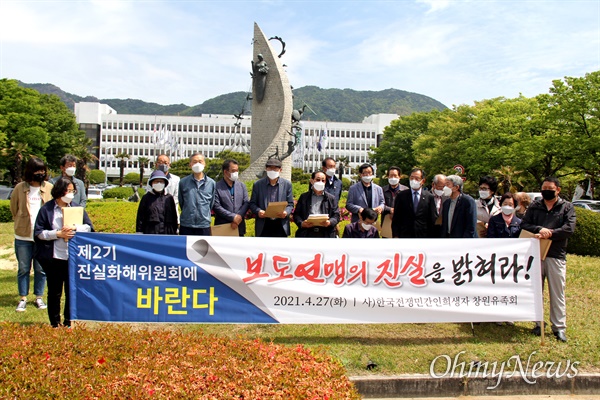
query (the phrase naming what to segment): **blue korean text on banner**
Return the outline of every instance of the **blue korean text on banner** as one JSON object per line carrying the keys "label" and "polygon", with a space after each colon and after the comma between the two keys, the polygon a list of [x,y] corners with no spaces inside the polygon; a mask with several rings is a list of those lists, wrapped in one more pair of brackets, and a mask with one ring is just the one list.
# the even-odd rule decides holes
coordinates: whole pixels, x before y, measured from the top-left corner
{"label": "blue korean text on banner", "polygon": [[83,320],[121,322],[228,323],[240,322],[249,323],[277,323],[275,319],[234,290],[189,259],[185,236],[137,235],[127,235],[92,233],[78,233],[69,243],[69,274],[71,293],[71,316],[73,320]]}

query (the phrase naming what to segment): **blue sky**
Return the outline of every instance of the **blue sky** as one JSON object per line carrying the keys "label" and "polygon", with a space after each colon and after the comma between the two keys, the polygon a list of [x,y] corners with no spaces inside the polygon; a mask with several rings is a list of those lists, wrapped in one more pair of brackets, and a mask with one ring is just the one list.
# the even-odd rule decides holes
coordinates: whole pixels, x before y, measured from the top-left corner
{"label": "blue sky", "polygon": [[394,88],[427,95],[450,107],[499,96],[516,97],[521,93],[528,97],[547,92],[553,80],[569,76],[579,76],[600,69],[600,0],[520,1],[456,0],[336,1],[196,1],[126,1],[96,0],[92,1],[0,0],[0,77],[20,80],[29,83],[52,83],[71,93],[106,98],[134,98],[161,104],[184,103],[191,106],[224,93],[249,90],[253,26],[256,21],[267,36],[281,36],[287,45],[283,58],[291,84],[295,87],[314,85],[324,88],[348,88],[358,90],[379,90]]}

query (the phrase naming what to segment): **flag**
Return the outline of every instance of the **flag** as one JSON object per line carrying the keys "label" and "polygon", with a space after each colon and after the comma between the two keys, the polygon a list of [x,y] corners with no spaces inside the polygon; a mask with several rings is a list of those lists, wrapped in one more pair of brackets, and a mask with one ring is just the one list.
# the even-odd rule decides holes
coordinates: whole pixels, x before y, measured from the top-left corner
{"label": "flag", "polygon": [[590,177],[588,184],[588,188],[586,192],[586,196],[589,196],[590,199],[593,199],[593,189],[591,185],[591,179]]}
{"label": "flag", "polygon": [[317,148],[320,153],[322,150],[327,148],[327,131],[326,129],[321,131],[319,139],[317,144]]}

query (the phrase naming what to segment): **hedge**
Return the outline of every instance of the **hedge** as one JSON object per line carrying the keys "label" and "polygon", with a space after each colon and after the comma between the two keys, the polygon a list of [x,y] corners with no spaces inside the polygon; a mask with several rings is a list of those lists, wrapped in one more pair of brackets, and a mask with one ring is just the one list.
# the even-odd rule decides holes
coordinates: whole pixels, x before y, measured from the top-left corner
{"label": "hedge", "polygon": [[[123,187],[118,187],[104,190],[103,195],[103,199],[127,199],[133,195],[133,188],[129,186],[125,186]],[[138,188],[138,193],[141,199],[145,193],[145,189],[141,188]]]}
{"label": "hedge", "polygon": [[567,252],[584,256],[600,256],[600,213],[595,212],[581,208],[576,207],[576,228],[573,235],[568,241]]}
{"label": "hedge", "polygon": [[12,214],[10,210],[10,200],[0,200],[0,222],[12,222],[13,220]]}

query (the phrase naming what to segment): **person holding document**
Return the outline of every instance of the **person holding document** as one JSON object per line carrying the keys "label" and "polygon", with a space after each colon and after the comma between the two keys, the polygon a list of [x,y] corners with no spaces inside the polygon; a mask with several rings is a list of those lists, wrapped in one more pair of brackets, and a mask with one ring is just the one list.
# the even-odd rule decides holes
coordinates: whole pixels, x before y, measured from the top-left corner
{"label": "person holding document", "polygon": [[46,275],[48,290],[48,314],[50,322],[53,327],[60,327],[60,304],[64,285],[65,297],[65,304],[63,325],[70,328],[70,305],[68,263],[68,240],[74,237],[76,232],[89,232],[93,231],[92,223],[84,209],[72,201],[76,193],[75,186],[69,178],[61,177],[55,183],[51,191],[52,199],[44,204],[41,208],[36,219],[34,230],[34,238],[36,245],[35,259],[40,263]]}
{"label": "person holding document", "polygon": [[250,208],[256,216],[255,229],[255,237],[286,237],[290,235],[290,230],[289,215],[293,209],[294,204],[292,188],[291,182],[279,176],[282,168],[282,161],[271,157],[266,163],[266,176],[254,182],[250,202]]}
{"label": "person holding document", "polygon": [[296,237],[329,237],[334,238],[336,235],[335,227],[338,223],[340,218],[339,209],[336,198],[329,193],[325,192],[325,186],[327,178],[325,173],[321,171],[312,172],[311,181],[312,189],[301,195],[297,203],[293,218],[298,228],[296,233]]}

